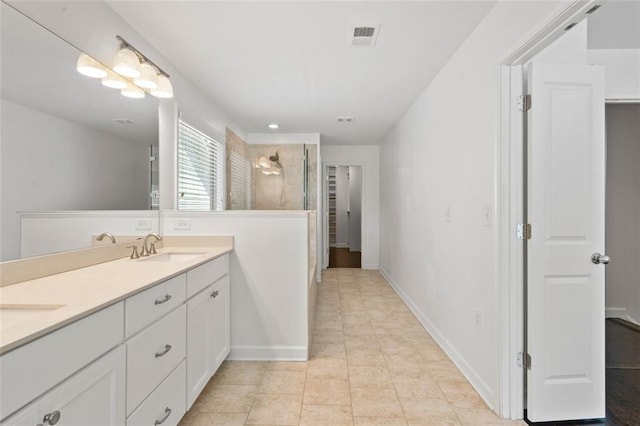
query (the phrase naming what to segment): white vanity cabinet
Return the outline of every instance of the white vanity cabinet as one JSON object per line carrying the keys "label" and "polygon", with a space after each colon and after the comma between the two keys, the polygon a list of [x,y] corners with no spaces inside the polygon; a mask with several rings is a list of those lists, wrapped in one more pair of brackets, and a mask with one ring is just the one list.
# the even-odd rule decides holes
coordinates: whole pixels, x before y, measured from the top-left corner
{"label": "white vanity cabinet", "polygon": [[230,303],[229,256],[226,254],[163,281],[127,298],[0,356],[0,426],[95,425],[151,425],[176,426],[230,351]]}
{"label": "white vanity cabinet", "polygon": [[[220,278],[216,275],[206,275],[207,279],[218,279],[187,301],[187,409],[191,407],[209,380],[220,366],[230,351],[230,280],[228,274]],[[188,276],[187,281],[192,283],[193,287],[202,288],[201,282],[196,285],[192,277]],[[223,260],[228,263],[228,259],[226,255]]]}
{"label": "white vanity cabinet", "polygon": [[84,425],[88,426],[125,425],[125,347],[121,345],[72,376],[45,394],[14,415],[2,422],[2,426],[40,425],[44,426],[56,424],[61,426],[68,425]]}

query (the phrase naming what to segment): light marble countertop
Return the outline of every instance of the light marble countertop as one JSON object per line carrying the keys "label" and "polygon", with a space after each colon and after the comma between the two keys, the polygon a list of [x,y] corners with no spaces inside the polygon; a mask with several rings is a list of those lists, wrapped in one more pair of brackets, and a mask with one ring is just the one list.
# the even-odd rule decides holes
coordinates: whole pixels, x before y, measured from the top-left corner
{"label": "light marble countertop", "polygon": [[[45,309],[19,321],[11,321],[7,320],[0,322],[0,354],[7,352],[124,299],[197,266],[232,251],[233,242],[215,247],[207,247],[196,245],[192,247],[179,246],[159,248],[157,256],[167,253],[200,253],[192,259],[170,262],[161,262],[149,261],[150,257],[133,260],[128,257],[5,286],[0,288],[0,306],[7,308],[37,308],[43,305],[51,307],[61,305],[55,309]],[[13,309],[1,309],[7,312]]]}

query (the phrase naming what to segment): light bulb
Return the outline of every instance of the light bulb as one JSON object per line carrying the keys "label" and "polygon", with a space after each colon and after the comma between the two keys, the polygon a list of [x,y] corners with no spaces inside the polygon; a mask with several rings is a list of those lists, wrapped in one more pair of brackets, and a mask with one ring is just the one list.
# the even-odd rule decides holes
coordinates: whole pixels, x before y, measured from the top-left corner
{"label": "light bulb", "polygon": [[140,77],[141,73],[141,65],[137,56],[136,53],[129,49],[123,48],[115,55],[114,61],[113,70],[119,74],[123,76],[131,78],[135,78]]}
{"label": "light bulb", "polygon": [[102,78],[106,76],[107,72],[104,66],[96,60],[89,56],[84,53],[81,53],[78,59],[77,64],[77,71],[82,74],[89,77],[96,78]]}

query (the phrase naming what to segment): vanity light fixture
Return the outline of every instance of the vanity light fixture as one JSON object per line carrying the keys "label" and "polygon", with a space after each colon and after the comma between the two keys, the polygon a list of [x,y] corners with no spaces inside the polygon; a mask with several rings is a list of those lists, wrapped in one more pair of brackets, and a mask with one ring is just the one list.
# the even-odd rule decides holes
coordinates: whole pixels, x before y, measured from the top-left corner
{"label": "vanity light fixture", "polygon": [[134,78],[134,84],[144,89],[156,89],[158,86],[158,80],[155,69],[147,63],[141,63],[141,74],[138,78]]}
{"label": "vanity light fixture", "polygon": [[270,123],[269,125],[268,123],[268,128],[273,129],[274,129],[274,130],[279,128],[279,125],[276,123]]}
{"label": "vanity light fixture", "polygon": [[262,174],[269,175],[279,175],[283,172],[282,166],[279,160],[279,155],[276,151],[276,153],[268,158],[264,156],[259,157],[256,163],[256,168],[260,170]]}
{"label": "vanity light fixture", "polygon": [[157,77],[157,88],[151,90],[150,93],[154,96],[158,98],[173,98],[173,88],[168,76],[160,74]]}
{"label": "vanity light fixture", "polygon": [[133,78],[141,77],[141,66],[140,61],[135,52],[125,47],[118,51],[113,62],[113,70],[124,77]]}
{"label": "vanity light fixture", "polygon": [[128,83],[125,88],[121,89],[121,94],[124,96],[129,98],[140,99],[145,97],[145,91],[133,84]]}
{"label": "vanity light fixture", "polygon": [[[158,98],[173,98],[173,88],[168,74],[137,49],[119,35],[115,38],[120,42],[121,48],[114,60],[114,70],[121,75],[128,77],[133,78],[133,83],[140,88],[147,90],[154,96]],[[136,76],[132,71],[129,76],[120,71],[124,70],[127,72],[128,64],[130,64],[132,69],[136,69],[136,62],[138,72]],[[122,61],[122,68],[117,68],[119,61]]]}
{"label": "vanity light fixture", "polygon": [[257,163],[258,166],[266,169],[271,167],[271,163],[265,156],[261,156],[258,160]]}
{"label": "vanity light fixture", "polygon": [[127,87],[128,83],[124,78],[120,76],[116,73],[111,70],[106,70],[106,76],[102,78],[101,83],[105,86],[111,88],[118,89],[122,89]]}
{"label": "vanity light fixture", "polygon": [[106,67],[93,58],[88,55],[84,53],[81,53],[77,61],[77,71],[82,74],[89,77],[96,78],[102,78],[107,76],[107,72]]}

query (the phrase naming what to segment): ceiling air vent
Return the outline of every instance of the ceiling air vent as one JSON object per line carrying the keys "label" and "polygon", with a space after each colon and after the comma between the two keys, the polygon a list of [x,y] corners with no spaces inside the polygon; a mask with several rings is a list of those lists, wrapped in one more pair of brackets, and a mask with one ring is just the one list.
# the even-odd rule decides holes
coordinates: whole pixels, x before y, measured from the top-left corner
{"label": "ceiling air vent", "polygon": [[113,122],[124,125],[130,125],[134,122],[128,119],[112,119]]}
{"label": "ceiling air vent", "polygon": [[359,25],[357,26],[350,26],[347,33],[348,37],[348,46],[374,47],[376,42],[378,36],[380,25],[367,25],[365,26]]}
{"label": "ceiling air vent", "polygon": [[352,123],[354,119],[354,117],[352,116],[339,116],[338,115],[337,120],[339,123]]}

